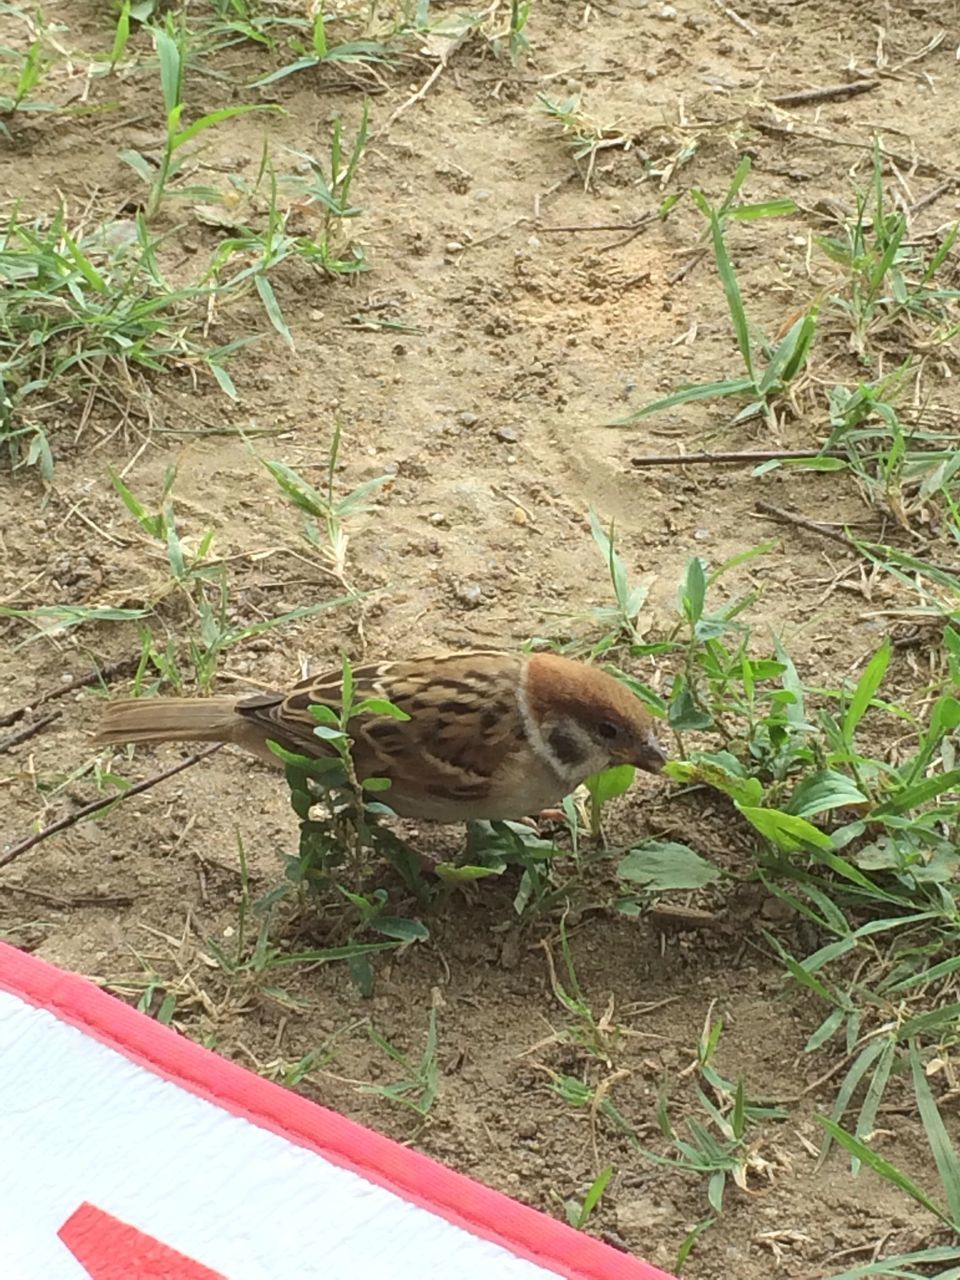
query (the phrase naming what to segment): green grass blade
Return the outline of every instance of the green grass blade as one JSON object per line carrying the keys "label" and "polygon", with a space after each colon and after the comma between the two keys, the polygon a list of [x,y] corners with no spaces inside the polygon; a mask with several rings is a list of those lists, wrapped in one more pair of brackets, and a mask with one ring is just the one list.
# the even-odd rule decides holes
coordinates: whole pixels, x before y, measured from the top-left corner
{"label": "green grass blade", "polygon": [[152,33],[160,68],[161,85],[165,108],[168,115],[181,103],[182,77],[183,70],[180,45],[174,37],[172,18],[168,15],[166,28],[155,28]]}
{"label": "green grass blade", "polygon": [[844,716],[842,730],[845,742],[851,746],[856,728],[881,685],[892,655],[892,646],[888,637],[868,663],[854,691]]}
{"label": "green grass blade", "polygon": [[864,1164],[900,1190],[905,1193],[947,1225],[951,1225],[948,1217],[911,1178],[877,1153],[865,1143],[850,1134],[834,1121],[826,1117],[818,1116],[817,1118],[830,1137]]}
{"label": "green grass blade", "polygon": [[756,390],[754,382],[752,378],[717,381],[685,387],[667,396],[647,404],[623,418],[607,422],[602,425],[609,427],[629,426],[648,415],[684,404],[710,399],[739,395]]}
{"label": "green grass blade", "polygon": [[952,1224],[955,1230],[960,1230],[960,1161],[947,1131],[933,1095],[920,1058],[917,1042],[912,1040],[909,1047],[910,1063],[919,1112],[943,1187]]}

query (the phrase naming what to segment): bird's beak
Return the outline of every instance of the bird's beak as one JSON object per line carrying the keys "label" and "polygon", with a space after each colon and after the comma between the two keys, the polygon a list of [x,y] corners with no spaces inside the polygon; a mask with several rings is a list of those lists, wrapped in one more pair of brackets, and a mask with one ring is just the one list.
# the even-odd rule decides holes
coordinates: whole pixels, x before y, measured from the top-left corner
{"label": "bird's beak", "polygon": [[667,754],[652,731],[631,753],[628,762],[646,772],[653,773],[659,773],[667,761]]}

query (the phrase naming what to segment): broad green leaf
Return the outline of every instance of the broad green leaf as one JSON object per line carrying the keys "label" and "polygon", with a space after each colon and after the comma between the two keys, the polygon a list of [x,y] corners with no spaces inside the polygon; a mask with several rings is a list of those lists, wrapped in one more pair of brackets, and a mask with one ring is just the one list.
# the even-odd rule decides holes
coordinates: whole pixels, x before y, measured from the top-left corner
{"label": "broad green leaf", "polygon": [[173,36],[172,19],[168,19],[167,29],[154,28],[152,33],[159,63],[162,92],[166,113],[171,113],[181,102],[182,67],[180,47]]}
{"label": "broad green leaf", "polygon": [[794,201],[788,198],[783,198],[760,202],[752,203],[735,206],[726,211],[726,216],[733,220],[740,221],[751,221],[769,217],[776,217],[789,215],[797,212],[798,207]]}
{"label": "broad green leaf", "polygon": [[406,942],[422,941],[429,939],[429,931],[421,921],[410,918],[383,916],[377,916],[371,923],[371,927],[376,931],[386,936]]}
{"label": "broad green leaf", "polygon": [[745,776],[734,772],[717,759],[699,755],[690,762],[669,762],[663,771],[675,781],[689,783],[702,783],[722,792],[734,800],[747,805],[758,805],[763,796],[763,787],[758,778]]}
{"label": "broad green leaf", "polygon": [[118,152],[118,158],[128,164],[147,185],[152,184],[156,171],[151,165],[138,151],[131,149],[123,149]]}
{"label": "broad green leaf", "polygon": [[702,618],[705,601],[707,583],[706,566],[703,560],[697,556],[688,560],[684,582],[682,597],[683,607],[688,620],[692,623],[698,622]]}
{"label": "broad green leaf", "polygon": [[712,725],[713,719],[710,713],[699,708],[694,701],[691,691],[679,677],[677,682],[680,686],[672,696],[667,709],[667,722],[671,729],[680,731],[706,729]]}
{"label": "broad green leaf", "polygon": [[805,851],[812,847],[826,851],[832,851],[831,838],[803,818],[774,809],[747,806],[737,803],[738,809],[757,831],[786,852]]}
{"label": "broad green leaf", "polygon": [[227,370],[220,363],[207,356],[206,363],[222,391],[233,400],[238,400],[238,394],[236,386]]}
{"label": "broad green leaf", "polygon": [[[726,297],[737,342],[752,388],[756,387],[756,377],[753,362],[753,355],[747,320],[737,277],[725,243],[722,224],[715,210],[709,207],[701,195],[702,207],[708,216],[715,257]],[[696,202],[700,193],[692,189],[691,195]]]}
{"label": "broad green leaf", "polygon": [[662,891],[700,888],[718,879],[721,871],[687,846],[677,842],[651,840],[631,849],[618,863],[617,874],[620,879],[641,885],[650,891]]}
{"label": "broad green leaf", "polygon": [[318,66],[320,61],[316,56],[305,56],[281,68],[262,77],[255,81],[251,87],[262,87],[303,70]]}
{"label": "broad green leaf", "polygon": [[853,693],[843,719],[843,736],[848,745],[852,743],[854,734],[858,725],[878,690],[886,672],[892,653],[892,646],[888,637],[868,663]]}
{"label": "broad green leaf", "polygon": [[608,768],[587,778],[584,784],[597,805],[602,806],[610,800],[627,792],[633,783],[636,771],[634,766],[627,764]]}
{"label": "broad green leaf", "polygon": [[340,726],[340,717],[334,709],[327,705],[319,703],[311,703],[308,708],[310,714],[319,724],[323,724],[339,728]]}
{"label": "broad green leaf", "polygon": [[324,740],[333,741],[344,740],[347,735],[341,728],[323,724],[316,724],[312,731],[313,735]]}
{"label": "broad green leaf", "polygon": [[802,817],[806,817],[837,808],[866,803],[867,799],[849,777],[835,770],[825,769],[806,778],[797,786],[787,806],[787,812]]}

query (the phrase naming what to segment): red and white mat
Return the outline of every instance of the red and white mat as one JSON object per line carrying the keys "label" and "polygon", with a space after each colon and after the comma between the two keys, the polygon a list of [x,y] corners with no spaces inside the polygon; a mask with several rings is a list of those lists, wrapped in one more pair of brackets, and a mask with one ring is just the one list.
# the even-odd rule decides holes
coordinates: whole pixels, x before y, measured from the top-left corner
{"label": "red and white mat", "polygon": [[664,1272],[596,1241],[211,1053],[75,976],[0,943],[0,1276],[7,1280],[552,1280],[672,1280]]}

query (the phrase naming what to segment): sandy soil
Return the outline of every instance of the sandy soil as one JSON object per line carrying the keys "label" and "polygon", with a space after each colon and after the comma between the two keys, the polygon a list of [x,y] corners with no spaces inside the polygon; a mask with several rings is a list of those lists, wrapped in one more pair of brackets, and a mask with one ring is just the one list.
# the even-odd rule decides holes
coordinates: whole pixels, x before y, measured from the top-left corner
{"label": "sandy soil", "polygon": [[[118,397],[55,404],[45,415],[56,464],[48,487],[30,469],[2,475],[0,602],[22,608],[59,603],[129,607],[161,598],[169,577],[163,551],[134,524],[108,480],[110,466],[152,502],[171,463],[180,532],[196,544],[208,528],[229,572],[229,615],[243,625],[342,593],[259,460],[275,457],[321,485],[336,421],[342,425],[338,491],[389,473],[367,511],[349,520],[345,577],[366,601],[268,632],[225,653],[215,688],[288,682],[310,661],[484,644],[512,647],[532,636],[596,639],[592,610],[611,603],[605,568],[590,538],[588,510],[614,521],[629,574],[651,585],[643,622],[651,639],[672,626],[678,580],[691,553],[716,563],[769,539],[774,547],[725,579],[726,590],[762,589],[749,615],[759,641],[776,629],[810,684],[838,684],[897,623],[872,613],[898,595],[855,570],[842,548],[758,517],[757,498],[876,533],[881,519],[846,476],[736,468],[633,469],[634,454],[706,448],[816,447],[823,435],[818,380],[856,380],[857,364],[842,335],[826,339],[800,414],[772,433],[757,422],[729,428],[730,404],[693,405],[614,431],[601,425],[684,383],[736,374],[739,358],[712,260],[694,260],[704,224],[689,198],[633,235],[629,227],[673,192],[698,187],[719,201],[742,154],[753,157],[747,199],[793,198],[797,215],[733,227],[729,238],[752,321],[772,335],[831,282],[833,268],[809,246],[831,200],[851,207],[878,128],[900,156],[903,199],[917,203],[953,172],[960,89],[952,39],[923,53],[957,7],[748,1],[733,12],[701,0],[581,8],[533,0],[529,58],[517,68],[478,36],[459,49],[426,95],[389,123],[432,64],[303,71],[260,92],[284,112],[224,122],[196,150],[194,180],[227,192],[256,179],[265,135],[278,169],[295,165],[284,147],[323,154],[334,112],[352,136],[368,91],[372,133],[351,195],[363,212],[349,227],[373,269],[351,279],[329,279],[291,258],[270,276],[297,349],[271,330],[255,293],[214,312],[211,341],[261,334],[230,363],[240,398],[231,403],[202,369],[167,370]],[[666,1149],[656,1124],[657,1091],[665,1087],[675,1122],[696,1111],[694,1060],[708,1009],[725,1025],[716,1064],[755,1098],[783,1099],[788,1118],[759,1126],[749,1190],[728,1188],[723,1216],[702,1236],[683,1273],[694,1278],[816,1277],[928,1239],[931,1221],[867,1171],[854,1180],[838,1154],[819,1169],[811,1153],[841,1047],[802,1052],[823,1011],[789,986],[760,929],[797,927],[734,882],[697,898],[697,906],[734,913],[735,928],[671,932],[611,911],[611,862],[594,860],[569,931],[580,987],[597,1020],[611,1006],[611,1028],[593,1053],[551,988],[545,946],[562,970],[556,913],[517,922],[514,877],[438,897],[423,914],[432,938],[381,965],[373,999],[361,999],[342,965],[228,973],[211,954],[211,938],[229,953],[237,943],[241,839],[257,899],[278,883],[297,834],[283,785],[264,769],[226,751],[130,802],[42,843],[0,875],[0,935],[161,1011],[185,1034],[560,1217],[607,1164],[615,1173],[588,1229],[669,1269],[684,1235],[708,1214],[705,1182],[646,1162],[637,1148]],[[114,219],[143,192],[118,152],[157,140],[163,123],[148,39],[136,28],[122,75],[84,80],[88,59],[113,38],[101,5],[58,3],[45,8],[73,62],[52,69],[48,97],[94,110],[17,118],[0,161],[0,185],[23,218],[53,213],[57,192],[74,224]],[[84,687],[50,699],[60,718],[0,758],[3,832],[12,839],[96,796],[94,729],[104,688]],[[3,706],[12,712],[99,664],[135,662],[142,647],[134,623],[88,624],[49,640],[12,619],[2,624]],[[751,841],[728,811],[646,779],[615,808],[609,836],[620,844],[654,834],[685,840],[740,878],[752,869]],[[244,86],[286,57],[244,41],[196,61],[186,80],[191,115],[259,97]],[[155,221],[170,278],[189,281],[228,233],[188,200],[168,200]],[[439,1093],[425,1120],[369,1091],[403,1074],[370,1038],[369,1027],[419,1061],[432,1008],[438,1024]],[[595,122],[630,141],[598,152],[590,186],[534,99],[578,93]],[[271,936],[281,951],[326,945],[338,928],[335,910],[277,912]],[[557,1096],[551,1073],[603,1086],[635,1136]],[[884,1151],[909,1171],[929,1159],[911,1113],[884,1117]],[[873,91],[786,109],[770,105],[775,95],[877,74]],[[166,594],[149,625],[170,638],[188,674],[189,608]],[[113,771],[137,781],[187,754],[174,747],[113,757]],[[945,188],[915,216],[917,235],[957,218],[958,193]],[[928,660],[922,646],[897,650],[893,688],[919,688]],[[948,367],[927,373],[938,402],[960,413]],[[665,688],[669,670],[634,659],[635,674]],[[422,835],[433,848],[455,854],[461,832]],[[130,665],[107,681],[110,695],[130,689]],[[198,30],[211,11],[189,5]]]}

